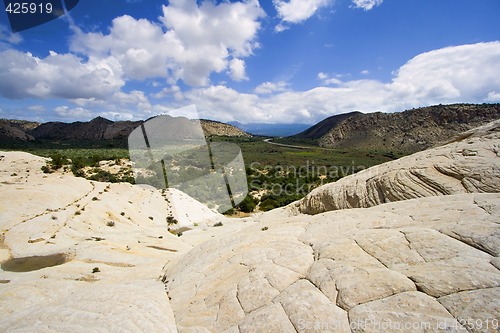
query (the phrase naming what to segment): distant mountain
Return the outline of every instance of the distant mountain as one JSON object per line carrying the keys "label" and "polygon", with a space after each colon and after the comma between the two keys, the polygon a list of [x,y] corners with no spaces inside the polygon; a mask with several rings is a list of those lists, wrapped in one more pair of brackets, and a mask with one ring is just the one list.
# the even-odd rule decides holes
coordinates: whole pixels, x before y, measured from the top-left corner
{"label": "distant mountain", "polygon": [[98,117],[88,122],[75,122],[71,123],[55,122],[49,122],[40,124],[40,125],[27,133],[31,134],[35,139],[58,140],[104,140],[123,139],[127,137],[133,129],[140,125],[143,121],[122,121],[114,122],[102,117]]}
{"label": "distant mountain", "polygon": [[242,137],[248,137],[252,136],[239,128],[230,124],[228,124],[216,121],[202,119],[201,122],[202,128],[206,136],[211,136],[209,135],[219,136]]}
{"label": "distant mountain", "polygon": [[0,139],[2,142],[11,141],[32,141],[36,138],[26,133],[41,124],[34,122],[19,120],[14,120],[0,119]]}
{"label": "distant mountain", "polygon": [[353,116],[362,115],[361,112],[356,111],[352,112],[333,116],[327,118],[315,125],[298,134],[294,135],[294,137],[300,138],[304,139],[317,140],[324,136],[334,128],[340,124],[345,120]]}
{"label": "distant mountain", "polygon": [[415,109],[394,113],[386,113],[378,112],[365,114],[356,112],[332,116],[304,131],[290,138],[294,139],[311,140],[323,147],[332,148],[355,148],[389,150],[411,153],[428,148],[470,129],[500,118],[500,104],[455,104],[451,105],[439,105]]}
{"label": "distant mountain", "polygon": [[280,137],[291,136],[295,134],[299,133],[311,126],[307,124],[296,123],[288,124],[280,124],[258,123],[251,123],[243,124],[236,121],[227,123],[239,128],[248,133],[256,135],[276,137]]}
{"label": "distant mountain", "polygon": [[[125,140],[134,129],[141,125],[145,121],[119,121],[115,122],[102,117],[98,117],[86,122],[75,122],[71,123],[55,122],[39,123],[15,120],[8,120],[4,119],[0,120],[0,139],[3,141],[22,141],[45,140]],[[204,131],[207,136],[250,136],[249,134],[234,126],[219,122],[208,120],[201,120],[201,124]]]}

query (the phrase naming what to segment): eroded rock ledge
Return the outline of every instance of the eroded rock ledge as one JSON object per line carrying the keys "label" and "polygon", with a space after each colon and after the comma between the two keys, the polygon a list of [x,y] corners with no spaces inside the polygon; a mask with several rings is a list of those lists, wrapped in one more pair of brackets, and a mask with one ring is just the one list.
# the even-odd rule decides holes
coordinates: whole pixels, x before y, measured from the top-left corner
{"label": "eroded rock ledge", "polygon": [[314,214],[334,210],[353,208],[370,207],[385,203],[423,197],[447,195],[465,193],[495,193],[500,192],[500,120],[462,134],[452,142],[446,145],[417,153],[403,158],[367,169],[353,175],[343,178],[336,182],[322,186],[314,190],[303,199],[293,203],[287,208],[290,214]]}

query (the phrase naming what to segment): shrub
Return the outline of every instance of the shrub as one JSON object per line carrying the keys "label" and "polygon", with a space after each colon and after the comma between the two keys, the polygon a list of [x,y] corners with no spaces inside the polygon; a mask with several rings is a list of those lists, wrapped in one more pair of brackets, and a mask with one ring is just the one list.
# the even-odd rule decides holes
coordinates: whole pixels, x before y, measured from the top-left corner
{"label": "shrub", "polygon": [[177,222],[179,221],[172,216],[167,216],[166,221],[167,219],[167,224],[170,225],[179,223]]}
{"label": "shrub", "polygon": [[41,167],[42,172],[45,173],[51,173],[53,172],[51,168],[49,166],[45,165]]}
{"label": "shrub", "polygon": [[253,198],[249,195],[247,195],[244,199],[238,206],[239,209],[243,212],[248,213],[253,212],[256,206],[256,204]]}
{"label": "shrub", "polygon": [[68,163],[68,161],[62,154],[58,153],[55,153],[50,155],[51,161],[50,163],[53,170],[56,170],[62,167],[63,165]]}
{"label": "shrub", "polygon": [[274,199],[270,197],[268,197],[262,201],[260,205],[260,209],[263,211],[268,211],[274,208],[279,207],[279,203]]}

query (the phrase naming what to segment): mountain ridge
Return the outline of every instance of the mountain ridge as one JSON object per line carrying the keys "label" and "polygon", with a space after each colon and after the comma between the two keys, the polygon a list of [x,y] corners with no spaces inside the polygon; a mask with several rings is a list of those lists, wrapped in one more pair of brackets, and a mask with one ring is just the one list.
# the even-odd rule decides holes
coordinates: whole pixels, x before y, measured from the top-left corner
{"label": "mountain ridge", "polygon": [[293,139],[314,140],[320,147],[345,149],[354,147],[365,149],[375,149],[401,151],[412,153],[429,148],[463,132],[500,118],[500,104],[452,104],[448,105],[436,105],[407,110],[402,112],[390,113],[377,112],[371,113],[354,112],[346,114],[337,115],[327,118],[303,132],[291,137]]}
{"label": "mountain ridge", "polygon": [[[146,121],[113,121],[100,116],[85,122],[80,121],[68,123],[62,122],[49,122],[41,123],[18,120],[0,119],[0,140],[17,141],[54,140],[125,140],[131,132]],[[231,125],[220,122],[205,119],[200,121],[202,128],[207,136],[234,136],[249,137],[249,134]]]}
{"label": "mountain ridge", "polygon": [[[322,147],[344,149],[354,148],[412,153],[423,150],[444,142],[449,138],[493,120],[500,119],[500,104],[451,104],[429,106],[392,113],[375,112],[371,113],[363,113],[355,111],[329,117],[297,134],[284,138],[293,141],[305,140]],[[144,121],[114,121],[101,117],[97,117],[89,121],[68,123],[60,122],[50,122],[42,123],[20,120],[0,119],[0,139],[5,142],[47,140],[125,140],[134,128],[141,125]],[[245,131],[246,126],[263,126],[260,131],[248,131],[256,135],[269,135],[271,130],[284,132],[275,132],[273,136],[286,136],[282,134],[306,125],[300,124],[279,125],[267,124],[243,124],[235,122],[225,123],[213,120],[201,119],[202,127],[207,136],[248,137],[252,135]]]}

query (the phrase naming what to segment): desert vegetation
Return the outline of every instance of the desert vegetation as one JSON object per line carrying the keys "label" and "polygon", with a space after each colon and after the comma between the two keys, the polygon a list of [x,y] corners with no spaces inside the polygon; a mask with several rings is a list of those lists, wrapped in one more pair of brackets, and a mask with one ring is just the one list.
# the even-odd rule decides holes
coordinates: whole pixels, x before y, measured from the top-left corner
{"label": "desert vegetation", "polygon": [[[338,149],[326,149],[313,145],[305,140],[291,139],[272,139],[281,143],[305,146],[308,149],[302,149],[273,145],[263,141],[264,137],[240,137],[214,136],[209,139],[214,142],[227,142],[236,144],[241,148],[244,160],[249,193],[245,199],[233,210],[227,211],[228,215],[258,211],[265,211],[286,205],[303,197],[313,189],[325,183],[335,181],[343,177],[357,172],[365,168],[385,162],[404,155],[404,153],[380,150]],[[3,149],[26,151],[41,156],[50,158],[42,169],[44,173],[63,172],[70,172],[77,176],[91,180],[109,182],[124,182],[135,183],[126,142],[107,140],[69,140],[57,141],[44,140],[35,142],[19,142],[16,146],[11,144]],[[187,174],[191,177],[199,171],[195,165],[188,169],[180,171],[179,178]]]}

